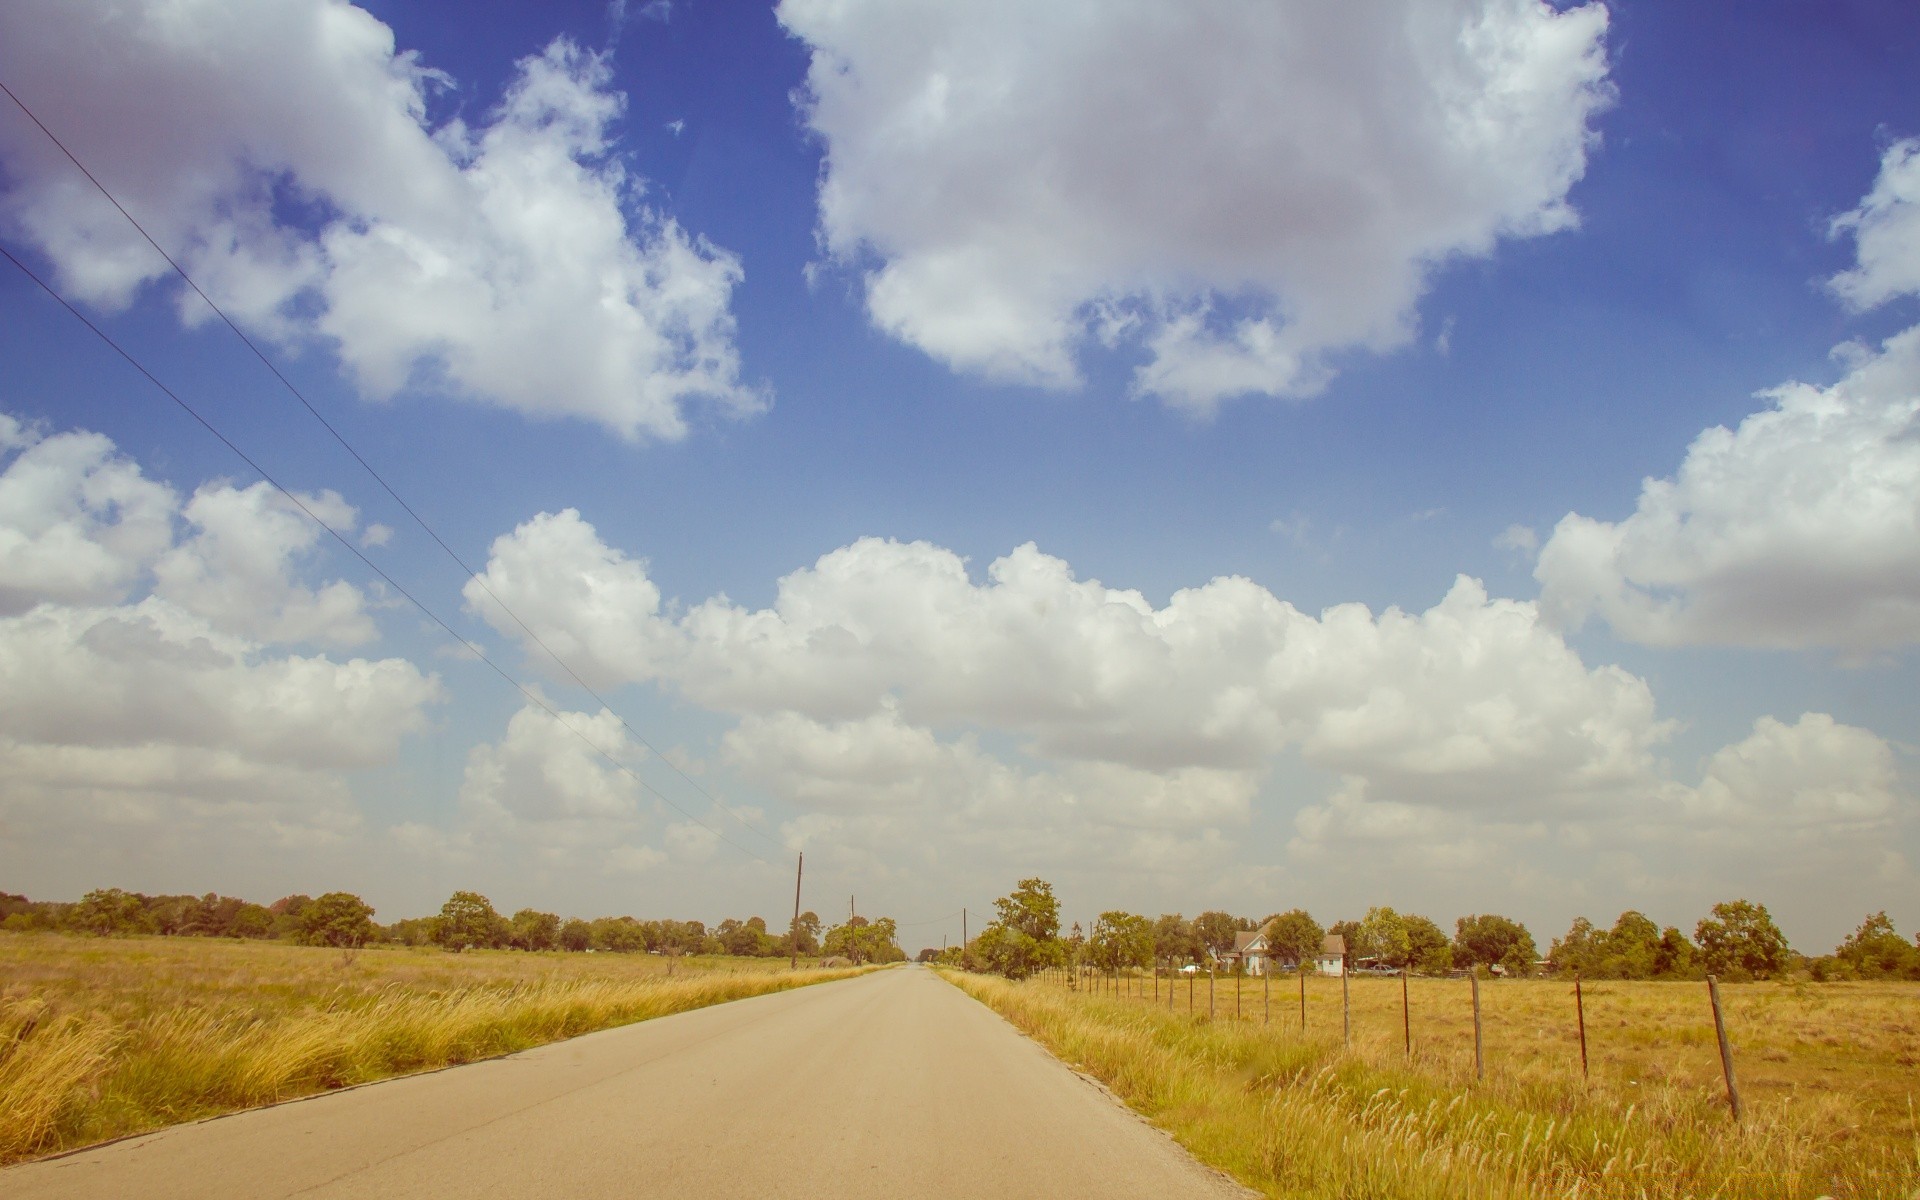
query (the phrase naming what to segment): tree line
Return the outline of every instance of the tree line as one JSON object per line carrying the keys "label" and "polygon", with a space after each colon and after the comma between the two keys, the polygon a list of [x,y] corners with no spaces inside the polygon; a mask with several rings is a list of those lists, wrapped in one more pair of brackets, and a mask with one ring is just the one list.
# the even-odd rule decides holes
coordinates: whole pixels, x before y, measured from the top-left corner
{"label": "tree line", "polygon": [[[1811,957],[1794,952],[1764,906],[1742,899],[1715,904],[1690,937],[1675,926],[1661,927],[1638,911],[1626,911],[1605,931],[1582,917],[1540,957],[1533,936],[1523,923],[1495,913],[1458,917],[1451,935],[1432,919],[1382,906],[1324,928],[1305,910],[1297,908],[1256,921],[1218,910],[1189,919],[1178,913],[1152,918],[1119,910],[1103,912],[1087,929],[1076,923],[1063,933],[1052,885],[1038,878],[1019,881],[1013,892],[995,901],[996,918],[967,947],[948,950],[943,961],[1019,979],[1049,968],[1077,965],[1110,970],[1207,963],[1236,972],[1245,970],[1245,960],[1232,957],[1237,935],[1265,929],[1270,962],[1301,970],[1321,955],[1327,934],[1341,935],[1347,967],[1441,975],[1472,970],[1522,977],[1544,972],[1598,979],[1699,979],[1710,973],[1729,980],[1766,979],[1803,969],[1813,980],[1920,978],[1920,937],[1911,943],[1899,935],[1884,912],[1874,913],[1830,955]],[[928,949],[922,958],[941,958]]]}
{"label": "tree line", "polygon": [[91,890],[77,902],[33,901],[23,895],[0,892],[0,930],[19,932],[42,930],[96,937],[142,935],[276,940],[305,945],[355,948],[381,944],[436,945],[450,950],[487,949],[766,957],[838,955],[856,963],[897,961],[905,957],[896,943],[893,919],[856,917],[828,929],[814,912],[803,912],[794,931],[772,934],[762,916],[724,920],[711,929],[699,920],[640,920],[631,916],[562,919],[558,914],[525,908],[504,916],[480,892],[456,891],[436,914],[378,924],[374,908],[353,893],[294,894],[266,905],[221,895],[148,895],[116,888]]}

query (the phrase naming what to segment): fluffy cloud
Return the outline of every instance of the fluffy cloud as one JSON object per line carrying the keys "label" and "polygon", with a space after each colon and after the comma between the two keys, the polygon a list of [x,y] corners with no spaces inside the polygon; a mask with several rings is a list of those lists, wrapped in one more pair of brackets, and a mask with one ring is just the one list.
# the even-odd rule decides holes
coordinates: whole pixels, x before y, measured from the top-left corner
{"label": "fluffy cloud", "polygon": [[1571,513],[1560,521],[1536,562],[1542,606],[1556,621],[1573,626],[1599,615],[1623,638],[1658,645],[1701,643],[1864,650],[1908,645],[1920,639],[1920,362],[1919,326],[1889,339],[1877,353],[1860,353],[1847,375],[1828,389],[1796,382],[1765,393],[1773,407],[1748,417],[1737,429],[1711,428],[1696,438],[1674,478],[1646,481],[1634,514],[1617,524]]}
{"label": "fluffy cloud", "polygon": [[[1644,682],[1614,667],[1588,669],[1528,603],[1491,599],[1477,582],[1462,578],[1436,607],[1418,614],[1346,604],[1309,617],[1247,579],[1219,578],[1155,606],[1139,593],[1076,579],[1068,564],[1025,545],[991,564],[976,584],[959,555],[930,544],[861,539],[782,579],[772,607],[753,611],[714,597],[669,617],[642,564],[605,545],[577,512],[538,516],[496,542],[484,579],[549,645],[578,650],[574,665],[604,680],[667,680],[705,708],[748,715],[732,742],[762,778],[819,776],[813,764],[838,763],[825,789],[843,789],[854,763],[864,783],[842,794],[855,804],[863,789],[909,793],[913,780],[958,767],[929,730],[969,726],[1017,734],[1041,758],[1169,775],[1187,769],[1250,772],[1291,748],[1316,767],[1369,776],[1383,792],[1441,793],[1458,803],[1489,804],[1608,788],[1645,773],[1652,750],[1668,736]],[[471,584],[468,600],[506,636],[525,636]]]}
{"label": "fluffy cloud", "polygon": [[156,593],[230,631],[270,642],[322,641],[343,645],[361,645],[376,636],[361,590],[339,579],[314,590],[295,579],[294,562],[326,536],[307,513],[344,534],[352,533],[358,514],[335,492],[299,496],[305,514],[270,484],[259,482],[243,489],[222,483],[199,487],[182,512],[195,531],[189,538],[160,557],[154,567]]}
{"label": "fluffy cloud", "polygon": [[[8,420],[0,438],[15,455],[0,478],[0,550],[8,563],[6,601],[0,616],[0,822],[21,845],[56,846],[115,827],[176,838],[201,830],[289,844],[339,839],[361,819],[340,773],[392,762],[404,738],[426,726],[426,709],[441,697],[440,683],[402,659],[333,659],[276,652],[266,638],[296,641],[369,632],[357,591],[342,582],[311,590],[293,578],[294,558],[313,538],[256,488],[204,487],[183,512],[194,533],[176,543],[177,494],[146,478],[103,437],[82,431],[35,437]],[[353,511],[329,493],[313,500],[349,530]],[[137,596],[149,575],[161,578],[160,590]]]}
{"label": "fluffy cloud", "polygon": [[1838,723],[1826,714],[1810,713],[1791,726],[1769,717],[1758,719],[1750,736],[1717,752],[1708,760],[1701,785],[1686,794],[1684,807],[1689,816],[1721,826],[1764,827],[1770,835],[1853,826],[1879,826],[1893,813],[1900,793],[1891,747],[1869,731]]}
{"label": "fluffy cloud", "polygon": [[642,790],[636,778],[608,763],[606,755],[631,768],[641,759],[642,750],[630,742],[617,716],[603,709],[599,713],[563,712],[557,717],[531,703],[514,714],[500,743],[475,746],[469,754],[460,794],[462,803],[482,815],[503,820],[519,830],[569,830],[578,837],[595,837],[594,825],[629,823],[638,815]]}
{"label": "fluffy cloud", "polygon": [[1834,291],[1858,309],[1869,309],[1902,295],[1920,293],[1920,140],[1910,139],[1894,143],[1885,152],[1875,186],[1858,208],[1835,219],[1830,228],[1835,235],[1850,234],[1856,239],[1857,266],[1830,281]]}
{"label": "fluffy cloud", "polygon": [[15,615],[46,599],[67,604],[117,600],[171,543],[178,498],[170,488],[146,478],[137,465],[117,455],[112,441],[98,434],[72,431],[44,438],[0,413],[0,462],[11,458],[0,478],[0,615]]}
{"label": "fluffy cloud", "polygon": [[[522,61],[500,104],[474,126],[459,118],[432,129],[427,107],[455,82],[396,49],[390,29],[342,0],[234,7],[203,0],[164,4],[116,0],[30,0],[0,9],[0,73],[231,314],[283,339],[322,338],[370,395],[384,397],[417,383],[539,416],[581,416],[629,436],[680,437],[692,401],[742,413],[762,400],[740,384],[729,297],[742,272],[737,260],[636,201],[641,188],[612,153],[611,130],[624,108],[604,60],[563,40]],[[0,222],[48,254],[67,292],[102,307],[120,307],[170,269],[37,131],[20,121],[0,124],[9,189],[0,195]],[[182,317],[203,320],[206,311],[182,292]]]}
{"label": "fluffy cloud", "polygon": [[1059,388],[1077,382],[1076,354],[1089,338],[1145,346],[1136,388],[1198,411],[1238,393],[1306,394],[1326,380],[1325,352],[1344,347],[1390,348],[1408,340],[1427,272],[1450,257],[1488,255],[1498,240],[1562,230],[1575,222],[1566,194],[1584,170],[1592,117],[1609,99],[1603,42],[1608,16],[1599,3],[1560,12],[1537,0],[1423,0],[1327,7],[1213,4],[1175,9],[1139,2],[898,7],[880,0],[782,0],[779,20],[812,49],[804,115],[826,148],[819,198],[822,241],[836,259],[865,267],[868,311],[877,326],[960,370]]}

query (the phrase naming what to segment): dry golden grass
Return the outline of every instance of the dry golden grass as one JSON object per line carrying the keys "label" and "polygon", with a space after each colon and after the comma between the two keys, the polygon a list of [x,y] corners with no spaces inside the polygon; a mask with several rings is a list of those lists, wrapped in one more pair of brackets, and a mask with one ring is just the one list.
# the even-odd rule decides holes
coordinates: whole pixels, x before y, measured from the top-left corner
{"label": "dry golden grass", "polygon": [[853,974],[849,971],[787,970],[785,961],[485,952],[451,955],[438,950],[372,949],[355,953],[274,944],[181,939],[84,940],[51,934],[0,934],[0,1164],[184,1121],[405,1073],[489,1057],[598,1029]]}
{"label": "dry golden grass", "polygon": [[1920,1197],[1920,1070],[1920,987],[1911,983],[1722,985],[1747,1120],[1737,1125],[1728,1116],[1705,984],[1598,983],[1585,986],[1591,1078],[1582,1080],[1571,983],[1509,980],[1481,984],[1487,1078],[1475,1081],[1469,983],[1463,980],[1411,980],[1412,1059],[1405,1052],[1399,979],[1352,979],[1353,1046],[1342,1047],[1340,981],[1309,979],[1306,1033],[1301,1034],[1297,980],[1274,980],[1270,1021],[1259,980],[1234,985],[1220,980],[1210,1021],[1206,980],[1179,983],[1172,998],[1137,979],[1125,993],[1069,991],[1055,982],[949,976],[1065,1059],[1080,1065],[1206,1160],[1268,1194],[1307,1197]]}

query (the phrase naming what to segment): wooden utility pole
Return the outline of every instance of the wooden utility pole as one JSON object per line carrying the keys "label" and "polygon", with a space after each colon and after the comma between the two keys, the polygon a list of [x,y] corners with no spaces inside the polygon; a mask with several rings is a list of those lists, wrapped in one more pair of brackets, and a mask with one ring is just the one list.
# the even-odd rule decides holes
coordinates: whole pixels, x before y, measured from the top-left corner
{"label": "wooden utility pole", "polygon": [[801,883],[804,861],[804,853],[800,852],[796,868],[796,886],[793,921],[790,933],[790,947],[792,952],[790,962],[790,970],[797,969],[798,945],[798,924],[801,896]]}

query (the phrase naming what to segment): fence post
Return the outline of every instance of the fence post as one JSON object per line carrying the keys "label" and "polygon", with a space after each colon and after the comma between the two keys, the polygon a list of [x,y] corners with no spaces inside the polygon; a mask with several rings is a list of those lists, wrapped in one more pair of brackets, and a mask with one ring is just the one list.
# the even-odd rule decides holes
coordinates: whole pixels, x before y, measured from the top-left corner
{"label": "fence post", "polygon": [[1304,963],[1300,966],[1299,982],[1300,1029],[1303,1035],[1307,1032],[1307,1008],[1306,989],[1307,969]]}
{"label": "fence post", "polygon": [[1350,1049],[1351,1041],[1350,1014],[1349,974],[1347,961],[1343,956],[1341,973],[1342,988],[1343,1042]]}
{"label": "fence post", "polygon": [[1263,1024],[1270,1024],[1271,1010],[1270,986],[1271,974],[1271,962],[1269,958],[1263,965],[1262,977],[1263,981]]}
{"label": "fence post", "polygon": [[1406,1057],[1411,1060],[1410,1007],[1408,988],[1408,968],[1403,965],[1402,974],[1403,996],[1403,1027]]}
{"label": "fence post", "polygon": [[1742,1119],[1743,1110],[1737,1084],[1731,1050],[1726,1031],[1716,975],[1709,974],[1707,978],[1717,1037],[1731,1111],[1736,1123]]}
{"label": "fence post", "polygon": [[1216,982],[1214,965],[1210,959],[1209,966],[1209,1018],[1210,1022],[1216,1019]]}
{"label": "fence post", "polygon": [[1476,967],[1471,968],[1472,997],[1476,1075],[1477,1080],[1484,1078],[1484,1059],[1479,981]]}
{"label": "fence post", "polygon": [[1576,1005],[1579,1033],[1583,1079],[1588,1078],[1588,1059],[1587,1042],[1584,1021],[1584,1008],[1582,988],[1580,977],[1576,974],[1575,980]]}

